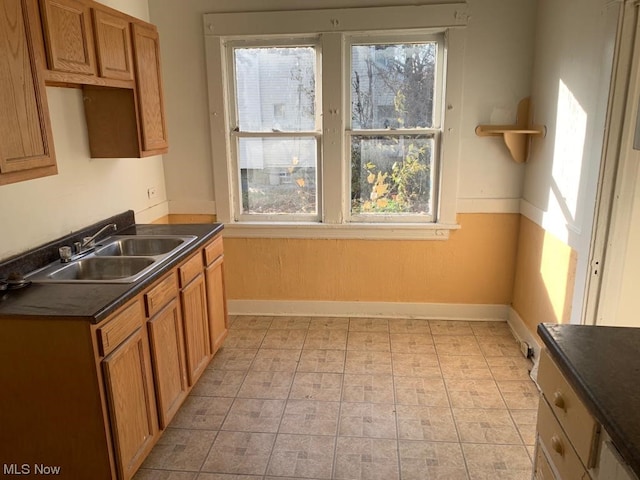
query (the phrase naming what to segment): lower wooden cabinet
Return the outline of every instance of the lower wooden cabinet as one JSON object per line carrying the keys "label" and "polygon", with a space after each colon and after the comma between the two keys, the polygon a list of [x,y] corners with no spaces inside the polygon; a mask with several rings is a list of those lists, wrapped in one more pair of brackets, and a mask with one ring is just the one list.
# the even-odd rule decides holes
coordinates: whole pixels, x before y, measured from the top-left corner
{"label": "lower wooden cabinet", "polygon": [[183,316],[189,385],[194,385],[197,380],[203,372],[211,358],[210,339],[207,311],[207,295],[204,276],[201,272],[187,286],[182,289],[180,293]]}
{"label": "lower wooden cabinet", "polygon": [[[159,431],[148,342],[141,309],[141,315],[139,328],[102,361],[115,453],[119,477],[123,479],[131,478],[153,446]],[[117,322],[117,316],[111,322]]]}
{"label": "lower wooden cabinet", "polygon": [[186,397],[188,392],[187,374],[182,317],[178,299],[174,297],[163,309],[147,322],[157,399],[160,428],[165,429]]}
{"label": "lower wooden cabinet", "polygon": [[543,447],[539,440],[536,446],[536,455],[534,465],[535,465],[534,472],[534,480],[557,480],[553,472],[548,460],[543,452]]}
{"label": "lower wooden cabinet", "polygon": [[214,354],[222,345],[228,333],[228,320],[224,282],[223,257],[221,254],[212,264],[206,267],[206,274],[207,296],[209,321],[211,344],[211,350]]}
{"label": "lower wooden cabinet", "polygon": [[214,240],[136,296],[100,324],[92,324],[90,318],[40,317],[0,317],[0,444],[0,459],[12,470],[23,464],[45,464],[62,469],[56,477],[65,480],[131,480],[211,359],[212,345],[218,345],[223,337],[216,328],[225,325],[221,251],[205,271],[205,250]]}
{"label": "lower wooden cabinet", "polygon": [[600,427],[547,352],[543,350],[540,357],[538,380],[541,390],[537,420],[537,441],[534,473],[536,480],[591,480],[589,470],[595,463]]}

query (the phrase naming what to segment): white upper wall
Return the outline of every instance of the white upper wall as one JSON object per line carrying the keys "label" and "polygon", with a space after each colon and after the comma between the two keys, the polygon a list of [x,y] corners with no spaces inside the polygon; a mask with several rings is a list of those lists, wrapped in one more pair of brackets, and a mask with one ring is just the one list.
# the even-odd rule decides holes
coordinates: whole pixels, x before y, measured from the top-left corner
{"label": "white upper wall", "polygon": [[603,143],[619,8],[622,2],[612,2],[608,0],[539,0],[538,5],[532,97],[534,123],[547,125],[547,136],[542,140],[534,140],[532,153],[526,167],[522,207],[522,213],[576,250],[578,259],[571,322],[580,323],[585,284],[588,273],[589,252]]}
{"label": "white upper wall", "polygon": [[[499,139],[477,137],[473,131],[478,123],[509,123],[514,121],[518,100],[529,95],[533,51],[535,0],[468,0],[470,17],[468,24],[465,57],[465,81],[463,93],[463,117],[461,137],[461,158],[458,199],[458,212],[487,211],[518,211],[522,188],[524,167],[511,161],[506,149]],[[300,0],[190,0],[177,2],[173,0],[149,0],[151,21],[157,25],[160,33],[170,150],[164,157],[169,206],[171,213],[214,213],[214,203],[203,28],[202,14],[222,12],[295,10],[302,8]],[[407,0],[306,0],[303,9],[400,5],[407,4]],[[423,1],[412,4],[443,3]]]}
{"label": "white upper wall", "polygon": [[[0,186],[0,221],[2,236],[0,247],[0,259],[4,259],[70,233],[109,216],[131,209],[136,212],[137,221],[142,223],[153,220],[167,213],[162,156],[143,159],[90,159],[88,139],[82,99],[82,90],[73,88],[59,88],[47,87],[47,94],[58,166],[58,175],[8,185]],[[104,4],[146,21],[149,17],[147,0],[102,0]],[[147,188],[151,186],[157,187],[158,196],[151,202],[147,197]]]}

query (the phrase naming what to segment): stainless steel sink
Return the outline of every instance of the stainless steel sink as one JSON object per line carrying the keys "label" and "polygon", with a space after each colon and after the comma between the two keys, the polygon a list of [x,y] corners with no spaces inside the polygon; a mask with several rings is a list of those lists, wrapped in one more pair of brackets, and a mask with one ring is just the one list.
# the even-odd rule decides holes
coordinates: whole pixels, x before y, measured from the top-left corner
{"label": "stainless steel sink", "polygon": [[75,256],[70,263],[62,263],[57,261],[43,268],[26,275],[24,279],[38,283],[132,283],[142,278],[176,255],[198,237],[191,236],[116,235],[107,238],[98,243],[93,251],[85,252]]}
{"label": "stainless steel sink", "polygon": [[156,256],[165,254],[174,250],[185,242],[185,238],[169,238],[163,237],[159,238],[147,237],[142,238],[134,237],[129,237],[125,238],[117,238],[106,245],[103,241],[101,246],[96,247],[95,256]]}
{"label": "stainless steel sink", "polygon": [[48,278],[53,281],[71,281],[75,280],[86,281],[110,281],[126,279],[130,281],[135,281],[147,268],[155,263],[154,258],[142,257],[94,257],[84,258],[63,266],[57,270],[49,274]]}

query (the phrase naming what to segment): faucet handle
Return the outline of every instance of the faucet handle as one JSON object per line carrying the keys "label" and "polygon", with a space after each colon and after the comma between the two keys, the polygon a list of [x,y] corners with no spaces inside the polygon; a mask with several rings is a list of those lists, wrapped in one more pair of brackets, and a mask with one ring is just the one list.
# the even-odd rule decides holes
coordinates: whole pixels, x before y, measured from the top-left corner
{"label": "faucet handle", "polygon": [[63,246],[59,248],[59,251],[60,259],[62,263],[67,263],[71,260],[72,256],[72,250],[70,246]]}

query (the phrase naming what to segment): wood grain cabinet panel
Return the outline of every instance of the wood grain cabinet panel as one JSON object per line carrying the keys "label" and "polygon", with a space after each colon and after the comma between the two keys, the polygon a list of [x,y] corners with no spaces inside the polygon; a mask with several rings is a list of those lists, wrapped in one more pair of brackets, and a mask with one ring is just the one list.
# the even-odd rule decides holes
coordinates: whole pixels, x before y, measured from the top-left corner
{"label": "wood grain cabinet panel", "polygon": [[187,285],[200,274],[202,273],[203,269],[203,265],[202,258],[200,254],[196,254],[192,256],[179,267],[179,274],[180,284],[183,288]]}
{"label": "wood grain cabinet panel", "polygon": [[93,16],[95,36],[99,75],[104,78],[120,80],[133,80],[133,66],[131,40],[131,29],[128,17],[120,16],[98,9],[93,9]]}
{"label": "wood grain cabinet panel", "polygon": [[211,350],[214,355],[222,345],[228,334],[228,320],[224,281],[224,275],[223,256],[221,255],[210,265],[206,269],[206,279],[208,310],[211,344]]}
{"label": "wood grain cabinet panel", "polygon": [[91,9],[89,3],[81,0],[41,0],[41,11],[44,30],[48,66],[50,70],[87,75],[93,75],[97,73],[95,57],[95,51],[91,19]]}
{"label": "wood grain cabinet panel", "polygon": [[147,322],[149,331],[152,361],[157,399],[160,428],[166,428],[188,394],[188,385],[182,319],[178,300],[175,296],[165,308]]}
{"label": "wood grain cabinet panel", "polygon": [[111,427],[114,441],[116,461],[120,480],[131,479],[153,445],[158,434],[158,425],[147,335],[145,329],[141,327],[101,362],[104,371],[106,390],[110,409]]}
{"label": "wood grain cabinet panel", "polygon": [[201,272],[193,281],[183,288],[180,294],[183,316],[189,384],[193,386],[203,372],[211,357],[210,336],[207,311],[207,295],[204,276]]}
{"label": "wood grain cabinet panel", "polygon": [[0,92],[0,178],[1,185],[57,173],[52,133],[43,77],[38,67],[40,62],[44,62],[42,44],[33,40],[39,33],[39,24],[35,20],[37,13],[37,4],[32,0],[3,0],[0,14]]}
{"label": "wood grain cabinet panel", "polygon": [[159,39],[157,29],[152,25],[135,23],[133,27],[133,38],[139,114],[140,118],[142,151],[151,152],[165,153],[168,146],[166,127],[161,73]]}
{"label": "wood grain cabinet panel", "polygon": [[99,344],[100,354],[104,356],[108,354],[142,325],[143,318],[140,313],[141,309],[141,305],[138,301],[130,304],[122,310],[118,314],[114,319],[108,322],[103,326],[97,329],[97,333]]}

